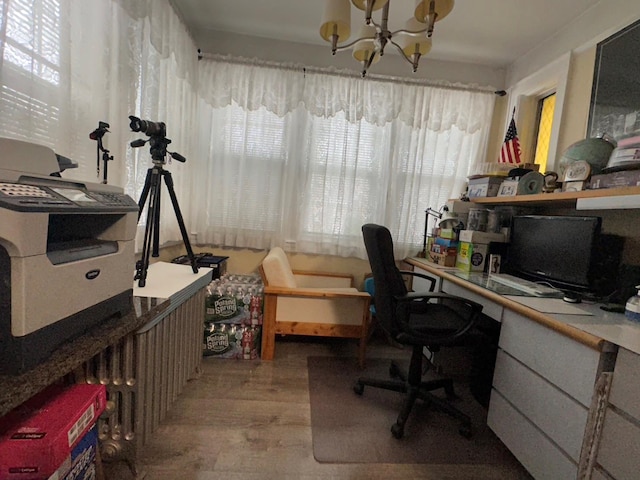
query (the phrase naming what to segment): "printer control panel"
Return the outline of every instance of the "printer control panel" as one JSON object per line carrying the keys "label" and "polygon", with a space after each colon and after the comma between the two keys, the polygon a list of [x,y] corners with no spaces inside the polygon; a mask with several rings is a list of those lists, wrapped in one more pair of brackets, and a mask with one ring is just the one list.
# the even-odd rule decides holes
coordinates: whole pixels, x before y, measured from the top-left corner
{"label": "printer control panel", "polygon": [[88,191],[74,186],[60,185],[33,185],[17,183],[0,182],[0,208],[21,211],[44,212],[58,211],[99,212],[117,212],[138,210],[138,204],[125,193],[107,192],[98,192]]}

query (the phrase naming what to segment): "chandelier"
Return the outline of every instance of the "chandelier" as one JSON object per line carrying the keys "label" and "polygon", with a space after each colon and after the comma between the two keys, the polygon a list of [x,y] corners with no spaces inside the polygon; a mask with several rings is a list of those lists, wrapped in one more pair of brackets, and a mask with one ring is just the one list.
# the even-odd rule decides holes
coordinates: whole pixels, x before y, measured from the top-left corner
{"label": "chandelier", "polygon": [[[332,54],[351,48],[353,57],[363,65],[362,76],[365,77],[369,68],[380,60],[383,55],[387,44],[392,44],[411,65],[414,74],[417,70],[420,57],[431,51],[434,23],[449,14],[454,5],[454,0],[417,0],[413,16],[405,24],[403,29],[391,32],[388,27],[390,0],[326,0],[324,15],[320,28],[320,34],[323,39],[331,43]],[[358,38],[347,44],[343,44],[351,35],[351,4],[365,12],[365,20],[358,33]],[[372,18],[372,12],[382,9],[379,23]]]}

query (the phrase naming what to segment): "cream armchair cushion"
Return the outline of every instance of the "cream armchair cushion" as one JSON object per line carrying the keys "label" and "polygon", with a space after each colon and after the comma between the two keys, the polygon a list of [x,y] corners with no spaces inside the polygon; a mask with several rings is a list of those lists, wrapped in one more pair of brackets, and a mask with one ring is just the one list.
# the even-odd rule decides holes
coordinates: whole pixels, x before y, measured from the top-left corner
{"label": "cream armchair cushion", "polygon": [[370,298],[368,293],[359,291],[353,287],[353,279],[352,275],[329,273],[292,271],[286,253],[279,247],[274,247],[263,260],[260,268],[265,286],[264,315],[262,338],[262,360],[272,360],[275,352],[275,334],[330,336],[357,338],[361,341],[358,356],[361,366],[364,362],[368,324],[368,313]]}

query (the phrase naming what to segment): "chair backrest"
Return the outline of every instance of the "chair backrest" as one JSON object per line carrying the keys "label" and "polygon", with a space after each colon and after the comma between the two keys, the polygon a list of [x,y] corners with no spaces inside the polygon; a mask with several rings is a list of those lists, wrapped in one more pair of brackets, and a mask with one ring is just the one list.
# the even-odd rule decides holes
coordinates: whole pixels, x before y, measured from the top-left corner
{"label": "chair backrest", "polygon": [[394,297],[407,295],[406,285],[394,259],[392,238],[388,229],[383,226],[372,224],[366,224],[362,226],[363,237],[370,264],[375,285],[374,302],[376,310],[376,317],[382,328],[392,335],[398,334],[399,329],[394,319],[395,309]]}
{"label": "chair backrest", "polygon": [[264,276],[263,280],[266,285],[273,287],[296,288],[296,281],[287,257],[284,251],[281,247],[273,247],[263,260],[261,266],[262,272]]}

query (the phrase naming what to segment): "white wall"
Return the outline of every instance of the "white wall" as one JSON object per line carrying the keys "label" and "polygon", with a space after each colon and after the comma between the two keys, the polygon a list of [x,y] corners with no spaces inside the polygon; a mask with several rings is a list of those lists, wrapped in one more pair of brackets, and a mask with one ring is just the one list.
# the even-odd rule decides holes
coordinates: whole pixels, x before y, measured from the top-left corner
{"label": "white wall", "polygon": [[[361,69],[359,65],[351,56],[350,51],[338,52],[333,57],[329,46],[321,46],[281,41],[224,32],[210,31],[194,32],[194,37],[204,39],[197,46],[204,52],[273,61],[288,64],[352,70],[359,72]],[[475,84],[481,86],[489,86],[497,90],[504,89],[505,70],[479,65],[435,60],[426,56],[422,58],[417,72],[413,75],[410,64],[397,54],[387,53],[384,58],[369,70],[373,74],[432,80],[446,80],[454,83]]]}
{"label": "white wall", "polygon": [[551,62],[565,54],[574,50],[581,51],[592,46],[640,18],[640,0],[602,0],[591,8],[560,32],[522,56],[507,69],[506,80],[506,86],[510,87],[541,69]]}

